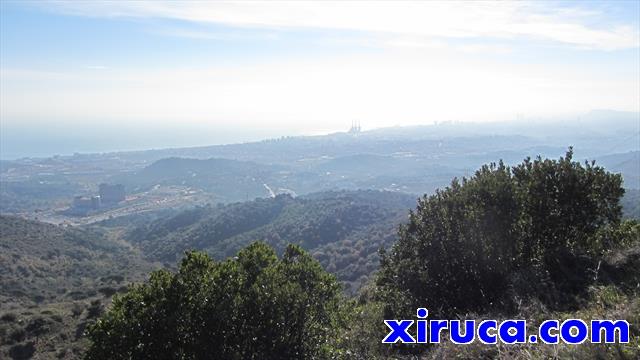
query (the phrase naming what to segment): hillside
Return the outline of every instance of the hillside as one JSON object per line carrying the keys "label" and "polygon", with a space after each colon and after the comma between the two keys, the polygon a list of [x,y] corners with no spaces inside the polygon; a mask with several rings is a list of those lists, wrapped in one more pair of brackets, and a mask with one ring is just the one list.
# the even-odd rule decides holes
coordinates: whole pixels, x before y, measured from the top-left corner
{"label": "hillside", "polygon": [[623,213],[625,218],[640,220],[640,189],[626,189],[625,194],[621,201],[621,204],[623,208]]}
{"label": "hillside", "polygon": [[625,182],[624,183],[625,187],[629,189],[640,189],[640,151],[629,151],[631,152],[623,153],[613,154],[597,158],[599,163],[605,166],[611,172],[623,174]]}
{"label": "hillside", "polygon": [[381,245],[388,246],[394,241],[398,225],[406,219],[407,211],[416,203],[413,196],[396,193],[372,191],[319,192],[305,197],[294,198],[287,195],[280,195],[276,197],[226,205],[201,207],[157,220],[129,231],[126,237],[131,243],[139,247],[148,259],[173,264],[188,249],[205,250],[218,260],[232,255],[252,241],[263,240],[280,252],[290,243],[300,245],[314,256],[329,271],[337,274],[339,279],[355,289],[378,267],[377,251]]}
{"label": "hillside", "polygon": [[128,281],[137,279],[136,275],[147,272],[150,268],[126,245],[112,240],[105,234],[94,231],[69,228],[6,216],[0,216],[0,289],[0,302],[6,305],[13,302],[28,303],[32,302],[45,303],[66,300],[75,300],[94,295],[104,287],[120,287]]}
{"label": "hillside", "polygon": [[129,283],[140,281],[155,267],[144,260],[127,244],[114,240],[112,236],[96,230],[71,228],[6,216],[0,216],[0,333],[0,358],[27,358],[36,351],[39,359],[58,358],[78,358],[85,346],[84,328],[101,313],[113,294],[124,291]]}

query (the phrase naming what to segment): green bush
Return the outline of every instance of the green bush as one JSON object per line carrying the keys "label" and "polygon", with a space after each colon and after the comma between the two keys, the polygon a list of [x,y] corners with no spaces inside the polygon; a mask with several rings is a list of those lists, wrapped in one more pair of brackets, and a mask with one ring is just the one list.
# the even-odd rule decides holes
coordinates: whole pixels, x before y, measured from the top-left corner
{"label": "green bush", "polygon": [[342,298],[339,285],[334,276],[325,272],[317,262],[297,246],[288,246],[281,260],[277,258],[275,251],[263,243],[253,243],[234,258],[215,263],[206,253],[189,252],[182,261],[176,274],[162,270],[153,272],[148,283],[134,286],[125,295],[116,295],[110,310],[89,328],[88,335],[92,343],[87,354],[87,359],[121,359],[140,358],[163,359],[201,359],[214,357],[218,359],[247,359],[326,358],[331,356],[344,313],[341,309]]}
{"label": "green bush", "polygon": [[382,253],[381,268],[377,281],[386,297],[387,315],[413,314],[416,307],[428,307],[434,315],[454,315],[471,311],[508,310],[514,297],[536,297],[551,308],[570,308],[594,281],[594,274],[599,262],[609,249],[620,245],[627,240],[620,233],[630,233],[630,229],[618,229],[621,216],[619,201],[624,192],[620,175],[609,173],[592,163],[573,162],[571,149],[558,160],[528,159],[513,168],[502,163],[485,165],[469,179],[455,180],[446,189],[420,199],[416,210],[411,213],[409,223],[400,229],[400,239],[388,253]]}

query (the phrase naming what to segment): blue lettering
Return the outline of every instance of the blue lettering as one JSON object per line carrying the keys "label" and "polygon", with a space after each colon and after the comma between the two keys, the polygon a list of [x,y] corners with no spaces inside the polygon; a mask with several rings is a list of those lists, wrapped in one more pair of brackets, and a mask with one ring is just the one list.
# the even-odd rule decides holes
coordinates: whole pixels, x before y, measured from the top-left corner
{"label": "blue lettering", "polygon": [[488,332],[491,330],[497,331],[497,320],[485,320],[480,323],[478,330],[478,336],[481,342],[485,344],[497,344],[497,336],[495,333],[492,335]]}
{"label": "blue lettering", "polygon": [[539,330],[539,337],[541,341],[547,344],[558,344],[559,340],[558,335],[552,335],[551,332],[552,329],[557,331],[559,328],[559,320],[546,320],[540,325]]}
{"label": "blue lettering", "polygon": [[629,323],[624,320],[610,321],[612,320],[591,320],[591,342],[596,343],[601,343],[602,330],[605,330],[605,343],[616,343],[616,329],[618,332],[618,342],[623,343],[629,343]]}
{"label": "blue lettering", "polygon": [[465,320],[465,333],[461,335],[461,330],[460,326],[461,320],[450,320],[450,337],[451,341],[455,344],[468,344],[473,342],[475,334],[475,320]]}
{"label": "blue lettering", "polygon": [[385,324],[392,330],[382,341],[382,343],[395,343],[399,341],[402,343],[415,343],[415,339],[408,333],[407,329],[413,324],[413,320],[384,320]]}
{"label": "blue lettering", "polygon": [[[578,319],[568,319],[563,322],[560,327],[560,333],[563,341],[568,344],[578,344],[583,343],[587,339],[588,333],[588,327],[586,323],[582,320]],[[577,329],[576,333],[572,334],[572,329]]]}
{"label": "blue lettering", "polygon": [[526,342],[526,320],[505,320],[500,324],[499,329],[499,334],[502,342],[506,344],[522,343]]}
{"label": "blue lettering", "polygon": [[448,327],[448,321],[446,320],[431,320],[429,323],[430,331],[429,342],[432,343],[439,343],[440,341],[440,334],[441,330],[449,328]]}

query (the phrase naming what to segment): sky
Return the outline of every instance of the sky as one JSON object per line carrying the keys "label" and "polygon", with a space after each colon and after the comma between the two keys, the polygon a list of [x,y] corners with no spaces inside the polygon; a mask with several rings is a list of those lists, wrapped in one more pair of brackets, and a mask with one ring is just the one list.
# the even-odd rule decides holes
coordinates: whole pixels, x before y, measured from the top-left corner
{"label": "sky", "polygon": [[90,1],[16,1],[0,0],[0,158],[114,150],[122,150],[238,142],[285,135],[316,134],[346,130],[353,121],[360,121],[364,129],[449,121],[499,121],[585,113],[595,108],[640,112],[640,1],[581,2],[577,1],[459,2],[322,2]]}

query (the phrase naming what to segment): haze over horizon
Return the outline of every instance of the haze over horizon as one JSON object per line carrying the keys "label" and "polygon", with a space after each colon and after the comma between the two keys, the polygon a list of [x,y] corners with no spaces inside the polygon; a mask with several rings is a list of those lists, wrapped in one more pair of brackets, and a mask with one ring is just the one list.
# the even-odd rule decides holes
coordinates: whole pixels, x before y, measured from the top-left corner
{"label": "haze over horizon", "polygon": [[476,3],[427,2],[366,3],[244,2],[181,2],[181,7],[170,1],[148,2],[50,1],[32,2],[4,1],[0,2],[0,159],[33,156],[235,143],[284,136],[321,134],[347,130],[353,120],[361,121],[364,129],[425,124],[447,121],[471,121],[476,122],[575,117],[597,108],[640,113],[640,6],[638,2],[526,2]]}

